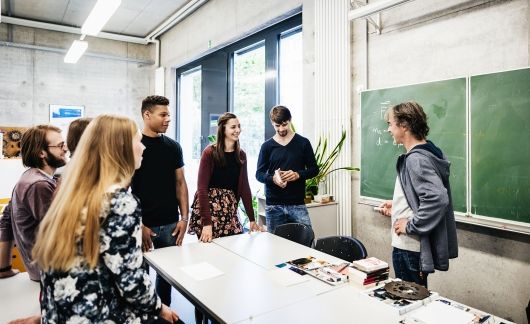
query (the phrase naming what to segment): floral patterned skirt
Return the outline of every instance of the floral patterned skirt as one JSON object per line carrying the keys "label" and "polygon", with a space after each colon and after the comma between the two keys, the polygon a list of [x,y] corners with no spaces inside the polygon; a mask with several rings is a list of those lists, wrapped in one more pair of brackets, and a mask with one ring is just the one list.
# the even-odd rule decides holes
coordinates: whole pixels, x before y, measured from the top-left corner
{"label": "floral patterned skirt", "polygon": [[[209,188],[208,194],[209,206],[212,222],[212,237],[215,238],[243,233],[243,228],[238,217],[237,210],[238,206],[236,197],[233,191],[228,189],[213,188]],[[200,238],[202,232],[202,228],[198,195],[195,195],[195,197],[191,207],[192,208],[188,232],[190,234],[195,234]]]}

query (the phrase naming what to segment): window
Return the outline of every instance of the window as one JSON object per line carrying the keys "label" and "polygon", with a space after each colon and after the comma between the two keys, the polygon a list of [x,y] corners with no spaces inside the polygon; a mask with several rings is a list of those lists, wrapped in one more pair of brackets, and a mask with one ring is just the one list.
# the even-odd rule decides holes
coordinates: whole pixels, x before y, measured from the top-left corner
{"label": "window", "polygon": [[253,194],[263,185],[254,178],[260,147],[263,142],[274,135],[274,130],[269,120],[268,114],[271,107],[278,104],[283,104],[291,110],[297,132],[302,132],[302,115],[303,111],[302,100],[302,37],[301,28],[302,18],[299,14],[207,55],[176,70],[177,77],[178,119],[177,137],[184,150],[184,158],[186,162],[186,175],[191,195],[195,192],[197,173],[196,167],[202,150],[209,144],[207,138],[215,124],[215,117],[227,111],[235,112],[241,122],[242,132],[240,139],[242,148],[247,153],[248,165],[248,176]]}
{"label": "window", "polygon": [[178,134],[179,142],[183,150],[185,165],[185,176],[187,180],[188,187],[191,197],[196,191],[198,167],[201,155],[201,75],[201,68],[200,66],[190,70],[186,71],[180,75],[180,85],[178,129]]}
{"label": "window", "polygon": [[297,132],[303,133],[303,104],[302,95],[303,77],[302,79],[303,67],[302,35],[300,26],[294,30],[285,32],[280,36],[279,57],[279,90],[280,98],[279,103],[289,108],[292,115],[292,123]]}
{"label": "window", "polygon": [[265,47],[262,41],[247,48],[234,53],[233,62],[233,112],[237,115],[242,127],[242,132],[240,138],[240,142],[241,148],[247,153],[247,161],[250,186],[253,193],[263,186],[256,180],[254,175],[256,171],[258,155],[261,145],[264,141],[265,127],[263,120],[265,100]]}

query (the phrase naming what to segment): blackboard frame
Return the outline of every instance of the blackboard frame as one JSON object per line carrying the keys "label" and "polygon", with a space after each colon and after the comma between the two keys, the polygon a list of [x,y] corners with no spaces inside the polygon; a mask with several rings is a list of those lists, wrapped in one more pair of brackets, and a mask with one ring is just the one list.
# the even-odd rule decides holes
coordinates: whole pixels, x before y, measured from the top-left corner
{"label": "blackboard frame", "polygon": [[[530,69],[528,66],[522,68],[510,69],[474,75],[465,76],[466,82],[466,114],[466,151],[465,155],[466,159],[466,187],[466,212],[455,212],[456,219],[460,222],[521,233],[526,234],[530,234],[530,223],[521,222],[503,218],[492,217],[483,215],[473,214],[471,210],[472,206],[471,195],[471,144],[471,126],[472,122],[471,117],[471,78],[477,76]],[[364,92],[385,90],[403,87],[420,85],[428,83],[458,79],[461,78],[453,78],[455,79],[435,80],[412,84],[398,85],[393,87],[385,88],[377,88],[364,90],[358,92],[361,109],[359,116],[362,116],[362,111],[363,107],[362,96]],[[361,183],[360,190],[360,199],[359,203],[376,207],[385,199],[375,198],[361,195]],[[363,154],[362,149],[363,137],[364,135],[362,129],[363,121],[360,117],[360,123],[357,124],[360,136],[358,142],[361,153],[361,159]],[[361,175],[363,171],[361,167]]]}

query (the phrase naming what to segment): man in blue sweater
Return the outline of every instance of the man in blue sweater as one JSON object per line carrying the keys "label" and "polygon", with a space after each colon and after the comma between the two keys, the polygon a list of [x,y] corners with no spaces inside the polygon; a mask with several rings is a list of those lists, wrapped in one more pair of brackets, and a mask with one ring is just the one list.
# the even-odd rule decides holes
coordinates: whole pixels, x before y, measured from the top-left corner
{"label": "man in blue sweater", "polygon": [[304,202],[305,192],[305,180],[310,179],[317,175],[319,171],[310,141],[291,130],[291,114],[288,108],[281,106],[276,106],[271,109],[269,116],[276,133],[273,137],[262,144],[259,155],[256,174],[257,180],[265,184],[266,206],[265,210],[267,227],[268,232],[273,233],[278,225],[295,222],[311,226],[307,209]]}
{"label": "man in blue sweater", "polygon": [[449,259],[456,258],[458,254],[458,249],[455,219],[452,204],[449,180],[449,171],[450,163],[440,149],[430,141],[426,139],[429,129],[427,122],[427,117],[420,105],[414,102],[405,102],[390,108],[387,114],[388,131],[394,139],[396,144],[402,144],[407,152],[399,156],[397,163],[397,172],[393,200],[384,202],[380,207],[380,213],[386,216],[391,216],[392,222],[391,230],[393,251],[393,264],[396,277],[406,281],[417,283],[426,287],[428,274],[438,270],[447,271],[449,266]]}

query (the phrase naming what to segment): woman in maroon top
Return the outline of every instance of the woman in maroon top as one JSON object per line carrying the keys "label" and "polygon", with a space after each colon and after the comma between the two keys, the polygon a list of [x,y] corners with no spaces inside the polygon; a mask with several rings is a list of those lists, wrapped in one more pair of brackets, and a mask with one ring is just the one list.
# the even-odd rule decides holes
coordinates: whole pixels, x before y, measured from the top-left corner
{"label": "woman in maroon top", "polygon": [[240,149],[239,136],[241,131],[240,124],[236,116],[231,113],[225,113],[218,118],[217,143],[205,147],[201,159],[198,174],[198,188],[193,201],[188,233],[197,235],[201,242],[211,242],[213,238],[243,233],[243,229],[237,214],[239,200],[242,199],[245,210],[249,218],[251,231],[260,231],[259,227],[255,221],[250,188],[248,180],[246,154]]}

